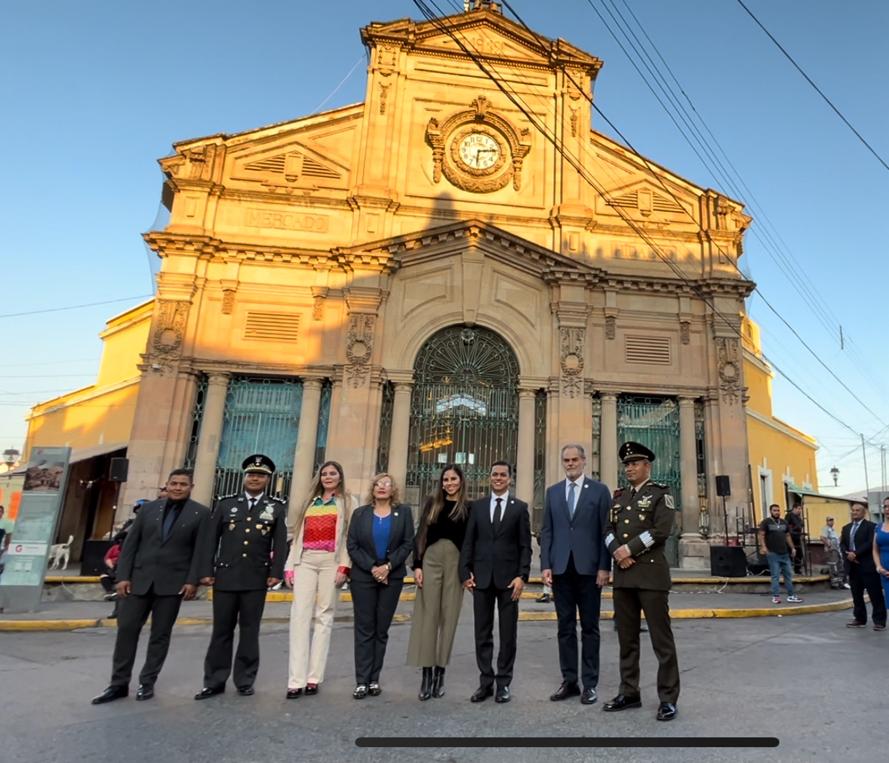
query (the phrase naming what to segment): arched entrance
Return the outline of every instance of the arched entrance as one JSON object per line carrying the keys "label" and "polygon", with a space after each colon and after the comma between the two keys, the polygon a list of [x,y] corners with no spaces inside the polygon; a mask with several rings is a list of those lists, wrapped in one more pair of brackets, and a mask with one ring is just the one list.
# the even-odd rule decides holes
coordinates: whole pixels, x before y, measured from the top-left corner
{"label": "arched entrance", "polygon": [[407,477],[407,498],[416,504],[433,490],[442,465],[451,462],[459,464],[464,471],[470,496],[474,497],[486,490],[490,462],[501,459],[515,465],[518,424],[518,401],[517,388],[519,367],[515,352],[501,336],[485,328],[457,325],[440,330],[427,340],[419,352],[414,366],[415,378],[412,392]]}

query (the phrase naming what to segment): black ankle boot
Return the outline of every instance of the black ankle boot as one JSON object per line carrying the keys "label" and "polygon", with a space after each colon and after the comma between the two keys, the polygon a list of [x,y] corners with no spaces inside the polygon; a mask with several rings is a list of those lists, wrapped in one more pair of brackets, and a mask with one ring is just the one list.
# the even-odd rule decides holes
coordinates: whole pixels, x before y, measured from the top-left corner
{"label": "black ankle boot", "polygon": [[444,679],[445,668],[443,667],[435,666],[433,675],[431,692],[433,697],[438,698],[444,697],[445,692]]}
{"label": "black ankle boot", "polygon": [[431,691],[433,679],[432,672],[432,668],[424,667],[422,670],[422,677],[420,690],[418,695],[419,701],[426,701],[432,696]]}

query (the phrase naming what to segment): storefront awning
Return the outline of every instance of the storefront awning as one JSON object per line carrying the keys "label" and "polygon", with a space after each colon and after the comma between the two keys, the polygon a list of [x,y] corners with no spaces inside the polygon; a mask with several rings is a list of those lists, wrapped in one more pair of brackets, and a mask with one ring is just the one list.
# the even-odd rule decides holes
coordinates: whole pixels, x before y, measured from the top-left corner
{"label": "storefront awning", "polygon": [[70,463],[76,463],[117,451],[126,449],[128,444],[125,442],[117,442],[115,443],[107,443],[90,447],[74,449],[71,454]]}
{"label": "storefront awning", "polygon": [[842,503],[847,505],[851,503],[852,499],[821,494],[813,490],[792,485],[787,486],[788,491],[802,497],[816,498],[820,500]]}

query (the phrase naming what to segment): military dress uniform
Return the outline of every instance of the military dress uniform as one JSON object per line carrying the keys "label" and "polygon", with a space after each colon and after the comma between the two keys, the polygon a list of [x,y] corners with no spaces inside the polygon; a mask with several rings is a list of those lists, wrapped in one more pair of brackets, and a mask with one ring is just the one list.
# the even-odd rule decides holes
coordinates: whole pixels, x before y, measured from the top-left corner
{"label": "military dress uniform", "polygon": [[[679,693],[680,679],[676,650],[670,622],[668,599],[671,586],[670,568],[664,553],[664,546],[674,527],[675,504],[667,486],[649,480],[637,488],[616,489],[605,531],[605,544],[612,555],[621,546],[626,544],[635,563],[624,570],[615,564],[613,570],[613,603],[620,647],[620,694],[629,701],[628,706],[640,706],[639,673],[641,613],[645,614],[653,648],[659,663],[657,685],[660,702],[675,706]],[[626,443],[619,452],[623,462],[640,456],[654,461],[654,453],[635,443]],[[605,705],[605,709],[624,709]]]}
{"label": "military dress uniform", "polygon": [[[268,578],[282,579],[287,552],[286,502],[265,493],[255,497],[243,492],[219,498],[210,519],[203,577],[213,577],[213,630],[204,665],[204,688],[198,698],[223,691],[230,672],[239,693],[250,694],[259,666],[259,632],[266,596]],[[245,471],[259,471],[270,474],[274,471],[274,464],[265,456],[252,456],[244,462]],[[240,626],[238,647],[232,670],[232,650],[236,624]]]}

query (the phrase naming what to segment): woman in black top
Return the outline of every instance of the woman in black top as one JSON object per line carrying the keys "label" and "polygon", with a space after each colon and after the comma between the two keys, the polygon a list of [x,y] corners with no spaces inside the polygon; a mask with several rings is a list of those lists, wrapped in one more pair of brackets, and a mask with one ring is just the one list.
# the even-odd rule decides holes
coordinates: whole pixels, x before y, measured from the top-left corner
{"label": "woman in black top", "polygon": [[408,664],[422,668],[422,679],[419,697],[421,701],[444,695],[444,672],[450,658],[462,603],[463,589],[459,576],[459,557],[468,519],[468,508],[465,493],[465,482],[462,470],[456,464],[448,464],[442,470],[437,491],[427,499],[422,511],[415,543],[413,566],[417,589],[408,650]]}

